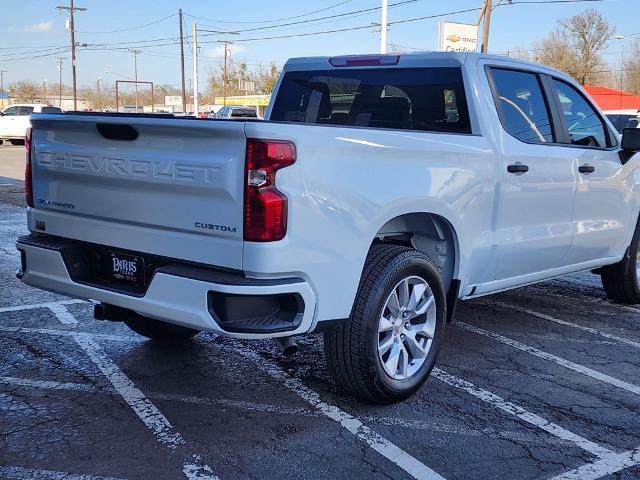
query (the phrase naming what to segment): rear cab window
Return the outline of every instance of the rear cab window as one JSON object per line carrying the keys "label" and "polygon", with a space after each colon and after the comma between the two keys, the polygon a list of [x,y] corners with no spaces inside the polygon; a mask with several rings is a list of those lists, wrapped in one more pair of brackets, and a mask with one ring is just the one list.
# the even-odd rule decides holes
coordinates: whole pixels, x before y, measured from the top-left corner
{"label": "rear cab window", "polygon": [[41,112],[44,113],[54,114],[57,113],[62,113],[62,111],[60,108],[56,107],[42,107]]}
{"label": "rear cab window", "polygon": [[297,123],[408,130],[472,134],[461,69],[457,67],[433,67],[429,68],[372,68],[317,71],[291,71],[284,75],[271,114],[270,120]]}

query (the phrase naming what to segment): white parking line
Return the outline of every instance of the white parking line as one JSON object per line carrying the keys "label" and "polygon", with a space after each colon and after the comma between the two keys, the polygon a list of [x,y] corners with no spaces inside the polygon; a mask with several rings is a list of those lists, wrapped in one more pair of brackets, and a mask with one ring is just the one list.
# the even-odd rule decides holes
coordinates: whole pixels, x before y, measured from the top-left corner
{"label": "white parking line", "polygon": [[461,321],[456,321],[453,325],[459,326],[469,331],[491,338],[509,346],[549,361],[592,378],[609,384],[635,394],[640,395],[640,387],[629,383],[592,369],[524,344],[517,341],[466,323]]}
{"label": "white parking line", "polygon": [[[582,302],[586,302],[598,305],[629,311],[633,313],[640,313],[640,308],[614,302],[605,298],[600,298],[589,296],[584,294],[580,294],[576,296],[571,296],[561,293],[549,290],[548,288],[543,290],[541,288],[542,284],[534,284],[527,288],[538,291],[537,294],[550,295],[563,298],[575,303],[577,297]],[[573,283],[560,279],[556,279],[552,282],[559,282],[560,286],[567,285],[571,286]],[[593,286],[588,286],[591,288],[597,288]]]}
{"label": "white parking line", "polygon": [[597,457],[603,458],[614,454],[611,450],[605,448],[535,414],[527,411],[521,407],[505,400],[501,397],[464,380],[449,374],[438,368],[434,368],[431,375],[451,386],[461,389],[475,397],[491,405],[555,436],[561,439],[572,443]]}
{"label": "white parking line", "polygon": [[254,351],[240,345],[237,350],[240,354],[254,361],[257,366],[273,378],[279,381],[325,416],[335,421],[370,447],[417,479],[428,480],[444,479],[439,474],[413,457],[403,450],[365,425],[359,420],[336,406],[323,402],[317,393],[305,385],[298,379],[289,375],[278,366],[262,357]]}
{"label": "white parking line", "polygon": [[75,474],[57,471],[35,469],[13,466],[0,466],[0,478],[11,480],[89,480],[121,480],[117,478],[83,474]]}
{"label": "white parking line", "polygon": [[[178,445],[186,444],[184,439],[174,428],[166,417],[120,369],[105,353],[101,347],[93,340],[90,334],[74,332],[72,336],[76,342],[111,383],[114,388],[131,408],[145,425],[154,435],[158,441],[174,451]],[[183,472],[188,479],[218,479],[208,465],[202,463],[199,456],[193,455],[181,465]],[[62,323],[69,324],[77,324],[76,320],[65,307],[57,304],[51,310]]]}
{"label": "white parking line", "polygon": [[[72,336],[78,332],[70,330],[40,328],[16,327],[0,326],[0,332],[12,333],[35,334],[39,334],[57,336]],[[96,333],[90,333],[90,336],[95,339],[117,342],[136,343],[141,343],[145,341],[142,337],[137,338],[133,336],[129,337],[128,336]]]}
{"label": "white parking line", "polygon": [[[498,430],[489,428],[481,429],[474,429],[459,425],[455,425],[443,422],[442,419],[426,420],[364,415],[357,417],[361,420],[388,426],[474,437],[491,437],[532,444],[551,444],[564,446],[574,443],[560,438],[541,440],[537,434],[520,432],[511,430]],[[210,406],[218,408],[233,408],[242,410],[283,415],[290,415],[319,418],[325,416],[315,409],[291,407],[240,400],[173,394],[148,391],[145,396],[152,400],[171,401]],[[83,393],[107,395],[118,395],[112,388],[101,388],[90,384],[69,382],[60,382],[48,380],[34,380],[20,377],[0,376],[0,384],[48,390],[79,392]]]}
{"label": "white parking line", "polygon": [[580,467],[555,477],[550,480],[595,480],[610,475],[614,474],[628,468],[640,465],[640,448],[618,454],[614,454],[600,459],[592,463],[586,464]]}
{"label": "white parking line", "polygon": [[2,307],[0,307],[0,313],[13,312],[35,309],[46,308],[55,308],[59,305],[69,305],[73,304],[86,303],[85,301],[76,299],[70,299],[57,302],[51,302],[35,304],[21,305]]}
{"label": "white parking line", "polygon": [[[636,348],[640,348],[640,343],[623,337],[619,337],[597,329],[578,324],[553,317],[549,315],[526,308],[501,302],[491,302],[491,305],[497,305],[504,308],[521,312],[545,320],[553,322],[560,325],[567,326],[609,339],[621,343],[632,346]],[[488,301],[486,305],[490,305]]]}

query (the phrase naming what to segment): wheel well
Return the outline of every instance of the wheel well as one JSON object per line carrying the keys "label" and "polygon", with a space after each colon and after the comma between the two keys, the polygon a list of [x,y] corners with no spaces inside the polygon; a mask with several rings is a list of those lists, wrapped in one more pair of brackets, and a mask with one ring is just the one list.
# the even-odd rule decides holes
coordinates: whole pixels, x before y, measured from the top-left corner
{"label": "wheel well", "polygon": [[423,252],[439,270],[445,287],[448,292],[457,271],[457,239],[454,229],[448,221],[439,215],[427,213],[409,213],[394,218],[386,223],[377,233],[373,243],[388,243],[408,246]]}

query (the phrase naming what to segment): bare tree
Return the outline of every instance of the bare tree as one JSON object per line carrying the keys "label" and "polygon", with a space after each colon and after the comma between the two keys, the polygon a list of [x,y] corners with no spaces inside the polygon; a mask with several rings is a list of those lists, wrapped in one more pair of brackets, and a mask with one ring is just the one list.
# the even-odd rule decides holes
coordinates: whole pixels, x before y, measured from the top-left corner
{"label": "bare tree", "polygon": [[602,57],[602,53],[607,43],[615,33],[615,29],[599,12],[591,9],[563,20],[558,21],[558,26],[543,39],[534,43],[534,49],[522,56],[523,50],[515,54],[532,60],[565,71],[582,84],[595,82],[602,78],[602,74],[606,67],[606,63]]}
{"label": "bare tree", "polygon": [[40,100],[43,95],[43,90],[37,83],[24,81],[22,82],[17,82],[10,84],[8,89],[11,99],[18,102],[31,103],[35,102],[36,100]]}
{"label": "bare tree", "polygon": [[633,51],[624,63],[624,81],[625,89],[635,94],[640,94],[640,39],[635,41]]}

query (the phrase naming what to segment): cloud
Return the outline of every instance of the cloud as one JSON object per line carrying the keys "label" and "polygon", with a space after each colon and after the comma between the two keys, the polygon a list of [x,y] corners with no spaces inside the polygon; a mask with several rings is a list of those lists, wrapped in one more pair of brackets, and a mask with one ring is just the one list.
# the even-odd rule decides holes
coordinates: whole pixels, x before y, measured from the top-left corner
{"label": "cloud", "polygon": [[[215,57],[224,58],[224,45],[222,44],[214,48],[209,49],[205,51],[205,55],[211,57]],[[235,44],[231,44],[227,47],[232,57],[238,54],[246,52],[247,48],[241,45]]]}
{"label": "cloud", "polygon": [[29,25],[25,26],[23,30],[25,32],[44,32],[49,31],[51,30],[53,26],[53,22],[51,21],[46,21],[48,22],[43,22]]}

